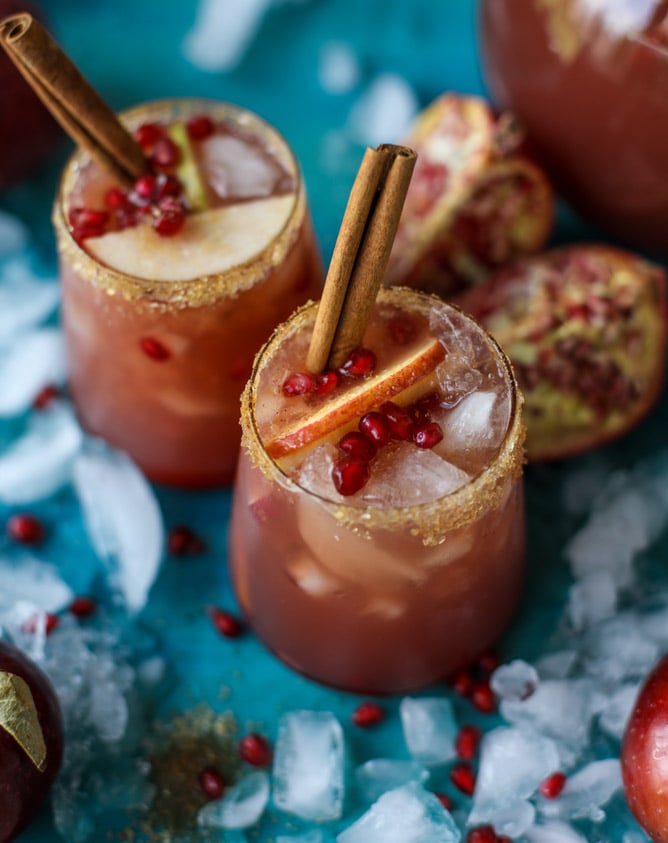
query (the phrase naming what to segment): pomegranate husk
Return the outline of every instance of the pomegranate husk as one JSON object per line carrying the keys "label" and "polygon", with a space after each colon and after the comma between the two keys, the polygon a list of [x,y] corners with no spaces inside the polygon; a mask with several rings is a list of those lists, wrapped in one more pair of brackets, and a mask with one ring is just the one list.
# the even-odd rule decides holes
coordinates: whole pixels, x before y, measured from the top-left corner
{"label": "pomegranate husk", "polygon": [[419,115],[405,142],[419,154],[403,210],[386,277],[386,284],[410,286],[447,296],[480,282],[500,267],[521,256],[541,251],[551,234],[554,216],[554,192],[542,169],[526,156],[522,129],[508,112],[497,116],[483,98],[447,93],[438,98]]}
{"label": "pomegranate husk", "polygon": [[573,456],[618,438],[636,426],[646,415],[658,399],[664,379],[666,346],[666,278],[664,270],[632,253],[611,246],[596,244],[580,244],[556,249],[539,256],[525,258],[496,273],[483,284],[457,297],[457,303],[490,331],[512,361],[525,401],[524,410],[527,429],[526,451],[529,462],[541,462]]}

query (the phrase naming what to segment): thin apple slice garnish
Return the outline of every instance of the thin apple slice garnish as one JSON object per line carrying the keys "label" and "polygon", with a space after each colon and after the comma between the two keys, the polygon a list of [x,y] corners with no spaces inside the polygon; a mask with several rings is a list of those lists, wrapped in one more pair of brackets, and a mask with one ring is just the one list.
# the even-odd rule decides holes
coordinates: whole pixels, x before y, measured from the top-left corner
{"label": "thin apple slice garnish", "polygon": [[265,443],[265,450],[270,457],[282,464],[286,460],[305,448],[341,435],[364,414],[390,400],[404,406],[409,404],[421,395],[434,389],[437,385],[435,369],[445,356],[445,349],[438,339],[429,336],[409,353],[384,370],[358,383],[350,389],[331,398],[316,408],[312,414],[295,422]]}
{"label": "thin apple slice garnish", "polygon": [[191,211],[204,211],[209,205],[206,187],[196,160],[190,140],[186,124],[178,120],[170,126],[168,130],[169,137],[179,148],[181,155],[175,174],[182,184]]}

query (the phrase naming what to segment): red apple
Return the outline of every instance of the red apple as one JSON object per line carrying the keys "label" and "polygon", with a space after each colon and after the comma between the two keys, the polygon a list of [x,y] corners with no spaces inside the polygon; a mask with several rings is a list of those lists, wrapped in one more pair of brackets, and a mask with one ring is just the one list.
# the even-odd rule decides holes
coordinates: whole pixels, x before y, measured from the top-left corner
{"label": "red apple", "polygon": [[[53,150],[56,140],[64,136],[59,126],[2,49],[0,51],[0,189],[28,174]],[[39,19],[43,19],[39,9],[20,0],[0,0],[0,20],[20,12],[29,12]]]}
{"label": "red apple", "polygon": [[43,801],[60,767],[63,745],[63,724],[59,704],[53,688],[43,671],[22,652],[6,642],[0,641],[0,843],[6,843],[16,837],[32,819]]}
{"label": "red apple", "polygon": [[640,824],[655,843],[666,843],[668,839],[668,653],[654,667],[645,681],[640,691],[626,729],[622,744],[621,762],[625,796],[632,812]]}

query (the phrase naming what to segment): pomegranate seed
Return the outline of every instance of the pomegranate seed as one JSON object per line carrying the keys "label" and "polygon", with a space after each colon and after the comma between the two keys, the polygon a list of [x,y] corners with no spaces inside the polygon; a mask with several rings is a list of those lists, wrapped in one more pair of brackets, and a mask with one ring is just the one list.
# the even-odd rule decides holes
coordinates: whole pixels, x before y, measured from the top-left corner
{"label": "pomegranate seed", "polygon": [[282,392],[284,396],[291,397],[304,395],[312,393],[316,387],[316,381],[313,376],[308,373],[302,372],[293,372],[287,377],[282,386]]}
{"label": "pomegranate seed", "polygon": [[109,215],[107,211],[99,211],[82,208],[72,208],[69,213],[69,221],[73,235],[78,242],[90,237],[95,237],[104,234],[109,220]]}
{"label": "pomegranate seed", "polygon": [[440,407],[442,398],[438,392],[431,392],[422,396],[413,403],[409,409],[410,414],[414,417],[416,421],[424,421],[429,420],[431,412]]}
{"label": "pomegranate seed", "polygon": [[268,767],[271,762],[273,753],[271,745],[266,737],[258,733],[252,732],[242,738],[239,742],[237,747],[239,755],[243,761],[252,766],[260,768]]}
{"label": "pomegranate seed", "polygon": [[157,233],[163,236],[172,236],[179,232],[184,225],[186,215],[184,207],[178,200],[173,197],[167,197],[160,200],[158,207],[158,212],[153,221],[153,227]]}
{"label": "pomegranate seed", "polygon": [[548,799],[554,799],[558,797],[563,790],[566,780],[565,774],[561,772],[555,772],[542,781],[538,788],[541,795]]}
{"label": "pomegranate seed", "polygon": [[243,633],[243,624],[233,615],[228,611],[215,607],[209,608],[209,614],[212,622],[217,631],[226,638],[237,638]]}
{"label": "pomegranate seed", "polygon": [[[58,615],[51,613],[46,613],[44,616],[44,629],[47,636],[51,634],[55,630],[59,623],[59,619]],[[22,626],[23,631],[30,634],[36,633],[38,628],[38,622],[39,618],[37,616],[28,619]]]}
{"label": "pomegranate seed", "polygon": [[389,401],[380,406],[380,411],[388,422],[392,438],[403,440],[407,440],[411,438],[413,424],[409,413],[403,408],[393,402]]}
{"label": "pomegranate seed", "polygon": [[469,764],[463,763],[457,763],[451,769],[449,775],[452,782],[461,792],[467,795],[472,795],[475,789],[475,773],[473,769]]}
{"label": "pomegranate seed", "polygon": [[20,513],[10,517],[7,523],[7,533],[12,540],[20,544],[27,545],[38,545],[45,539],[45,531],[42,521],[33,515],[26,513]]}
{"label": "pomegranate seed", "polygon": [[453,810],[454,806],[453,800],[446,794],[441,792],[436,792],[434,794],[443,806],[445,810],[450,812]]}
{"label": "pomegranate seed", "polygon": [[315,391],[316,395],[321,396],[328,394],[336,388],[340,381],[338,373],[331,371],[327,371],[318,375],[316,382],[316,386]]}
{"label": "pomegranate seed", "polygon": [[482,673],[491,674],[499,667],[501,660],[497,652],[493,650],[489,650],[482,654],[477,661],[477,666]]}
{"label": "pomegranate seed", "polygon": [[183,186],[179,179],[172,175],[162,173],[158,175],[156,182],[156,198],[159,200],[168,197],[179,197],[183,191]]}
{"label": "pomegranate seed", "polygon": [[370,461],[376,455],[376,447],[372,441],[362,433],[358,431],[351,431],[343,435],[337,446],[347,455],[366,461]]}
{"label": "pomegranate seed", "polygon": [[97,603],[91,598],[86,596],[82,596],[74,599],[70,604],[68,608],[69,612],[76,617],[81,618],[89,617],[94,614],[97,608]]}
{"label": "pomegranate seed", "polygon": [[341,374],[350,377],[363,377],[369,375],[374,371],[376,364],[376,356],[373,351],[365,348],[357,348],[352,351],[347,359],[343,364],[340,369]]}
{"label": "pomegranate seed", "polygon": [[362,416],[358,424],[359,429],[375,446],[380,447],[384,445],[390,440],[391,436],[390,425],[384,416],[374,410]]}
{"label": "pomegranate seed", "polygon": [[481,680],[473,684],[470,695],[471,700],[476,709],[483,713],[493,713],[496,708],[496,701],[494,693],[490,685],[488,680]]}
{"label": "pomegranate seed", "polygon": [[53,384],[48,384],[41,389],[35,397],[33,401],[33,407],[38,410],[42,410],[51,404],[60,394],[59,388]]}
{"label": "pomegranate seed", "polygon": [[496,843],[513,843],[513,839],[506,835],[498,835],[497,834]]}
{"label": "pomegranate seed", "polygon": [[427,422],[417,426],[413,429],[413,440],[416,446],[422,449],[431,449],[443,440],[443,430],[437,422]]}
{"label": "pomegranate seed", "polygon": [[468,697],[473,689],[474,683],[474,678],[470,669],[461,669],[452,675],[448,681],[451,687],[459,694],[464,697]]}
{"label": "pomegranate seed", "polygon": [[473,828],[468,831],[466,839],[466,843],[498,843],[497,835],[494,829],[491,825],[481,825]]}
{"label": "pomegranate seed", "polygon": [[368,462],[359,458],[355,457],[346,456],[335,463],[332,469],[332,480],[337,491],[344,496],[351,496],[360,490],[368,481],[370,474]]}
{"label": "pomegranate seed", "polygon": [[186,556],[195,555],[205,550],[205,544],[201,538],[190,528],[184,525],[179,525],[171,529],[168,536],[168,550],[171,555],[178,556]]}
{"label": "pomegranate seed", "polygon": [[140,347],[147,356],[156,361],[166,361],[170,356],[170,352],[164,345],[157,340],[151,337],[145,337],[140,340]]}
{"label": "pomegranate seed", "polygon": [[162,168],[168,168],[176,166],[179,162],[181,154],[178,146],[168,137],[162,137],[154,144],[151,156],[151,162],[155,167]]}
{"label": "pomegranate seed", "polygon": [[186,124],[189,137],[194,140],[201,140],[211,135],[215,131],[215,126],[211,118],[206,115],[196,115],[188,120]]}
{"label": "pomegranate seed", "polygon": [[385,711],[381,706],[373,702],[363,702],[358,705],[351,715],[351,719],[354,725],[365,728],[375,725],[381,722],[385,719]]}
{"label": "pomegranate seed", "polygon": [[133,186],[133,192],[141,200],[145,202],[151,202],[155,197],[156,193],[156,176],[151,173],[146,173],[139,177],[135,182]]}
{"label": "pomegranate seed", "polygon": [[160,124],[152,123],[145,123],[138,127],[135,131],[134,135],[137,142],[142,148],[145,151],[149,150],[159,140],[164,137],[164,129]]}
{"label": "pomegranate seed", "polygon": [[472,760],[475,756],[478,750],[481,736],[481,730],[477,727],[473,725],[463,725],[460,729],[456,737],[455,744],[456,751],[459,757],[465,760]]}
{"label": "pomegranate seed", "polygon": [[199,782],[202,792],[211,800],[216,800],[221,798],[225,789],[225,783],[222,775],[218,769],[214,767],[206,767],[199,773]]}
{"label": "pomegranate seed", "polygon": [[125,207],[128,203],[128,199],[124,191],[117,187],[111,187],[106,193],[104,199],[105,206],[111,210],[119,210]]}

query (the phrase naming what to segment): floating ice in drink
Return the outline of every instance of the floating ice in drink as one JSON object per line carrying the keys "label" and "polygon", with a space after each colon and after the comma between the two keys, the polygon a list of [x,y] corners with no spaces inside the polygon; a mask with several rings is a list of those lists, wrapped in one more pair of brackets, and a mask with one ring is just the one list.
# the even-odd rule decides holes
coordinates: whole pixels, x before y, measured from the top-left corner
{"label": "floating ice in drink", "polygon": [[[231,567],[238,598],[259,637],[288,664],[311,677],[332,685],[362,692],[398,692],[423,687],[471,660],[496,639],[512,617],[522,587],[525,543],[521,474],[523,430],[516,384],[502,352],[474,321],[438,299],[408,290],[380,291],[362,345],[339,371],[311,375],[303,370],[316,308],[308,305],[278,329],[258,357],[242,402],[243,452],[239,468],[231,523]],[[470,406],[471,437],[461,422],[463,405],[485,396]],[[449,435],[454,416],[458,433]]]}

